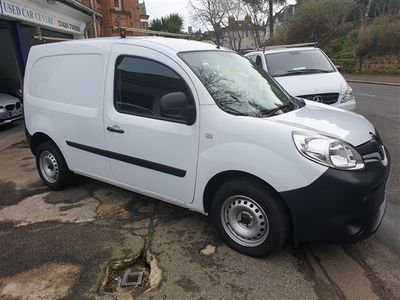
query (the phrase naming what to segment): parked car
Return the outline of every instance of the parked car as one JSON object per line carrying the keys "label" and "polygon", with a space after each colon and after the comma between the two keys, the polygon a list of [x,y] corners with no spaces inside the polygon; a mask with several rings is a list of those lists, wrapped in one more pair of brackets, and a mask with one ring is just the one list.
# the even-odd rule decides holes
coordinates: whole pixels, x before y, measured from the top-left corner
{"label": "parked car", "polygon": [[364,239],[377,230],[386,209],[385,189],[390,167],[389,158],[381,139],[372,124],[360,115],[291,96],[266,73],[238,54],[206,43],[176,39],[147,37],[143,38],[78,40],[31,47],[25,73],[24,97],[27,139],[36,160],[38,172],[44,183],[52,189],[60,190],[72,183],[74,174],[80,174],[190,209],[210,216],[223,240],[234,249],[251,256],[264,256],[276,250],[291,236],[295,242],[308,241],[350,242]]}
{"label": "parked car", "polygon": [[13,96],[5,93],[0,93],[0,125],[12,122],[22,118],[23,116],[23,109],[22,104],[19,98]]}
{"label": "parked car", "polygon": [[282,48],[274,46],[271,50],[251,52],[244,55],[266,71],[279,82],[279,83],[290,95],[330,105],[347,110],[354,110],[356,106],[356,102],[352,89],[338,70],[338,69],[321,49],[314,47],[298,47]]}

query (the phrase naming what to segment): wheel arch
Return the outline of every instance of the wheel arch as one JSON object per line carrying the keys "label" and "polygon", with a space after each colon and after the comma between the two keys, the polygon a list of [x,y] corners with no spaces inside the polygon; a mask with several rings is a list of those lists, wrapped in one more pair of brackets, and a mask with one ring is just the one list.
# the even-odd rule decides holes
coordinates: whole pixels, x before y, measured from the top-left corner
{"label": "wheel arch", "polygon": [[285,201],[277,190],[264,180],[252,174],[242,171],[229,170],[221,172],[215,175],[208,181],[204,190],[203,197],[203,205],[205,213],[210,213],[212,204],[212,200],[214,195],[220,186],[221,186],[225,183],[238,178],[243,178],[251,180],[256,182],[263,186],[275,195],[279,199],[280,199],[285,208],[286,208],[289,219],[291,231],[294,232],[293,217],[290,210]]}
{"label": "wheel arch", "polygon": [[40,144],[41,144],[48,141],[52,142],[56,147],[60,150],[58,146],[56,144],[53,139],[52,139],[46,134],[42,132],[37,132],[30,137],[30,143],[29,141],[31,151],[33,155],[36,155],[36,152]]}

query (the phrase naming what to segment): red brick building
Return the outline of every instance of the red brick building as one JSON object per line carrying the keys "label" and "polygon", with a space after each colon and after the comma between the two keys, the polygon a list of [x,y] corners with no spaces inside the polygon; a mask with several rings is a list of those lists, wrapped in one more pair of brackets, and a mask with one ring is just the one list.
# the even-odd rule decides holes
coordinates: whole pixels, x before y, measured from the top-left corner
{"label": "red brick building", "polygon": [[122,27],[131,28],[147,29],[147,25],[149,16],[147,15],[144,0],[141,1],[137,0],[80,0],[80,2],[89,7],[90,7],[98,12],[103,16],[101,20],[98,20],[95,26],[97,26],[90,29],[90,36],[93,37],[97,36],[102,37],[119,35],[118,26]]}

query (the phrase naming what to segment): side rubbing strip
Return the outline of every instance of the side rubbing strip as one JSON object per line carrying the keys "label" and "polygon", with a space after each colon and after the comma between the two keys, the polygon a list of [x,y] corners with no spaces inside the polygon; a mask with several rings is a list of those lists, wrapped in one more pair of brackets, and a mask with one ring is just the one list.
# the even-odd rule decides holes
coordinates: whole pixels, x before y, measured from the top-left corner
{"label": "side rubbing strip", "polygon": [[169,174],[180,177],[184,177],[186,175],[186,171],[184,170],[165,165],[154,162],[141,159],[114,152],[76,143],[70,141],[66,141],[67,145],[82,150],[110,158],[128,163],[142,167],[150,169]]}

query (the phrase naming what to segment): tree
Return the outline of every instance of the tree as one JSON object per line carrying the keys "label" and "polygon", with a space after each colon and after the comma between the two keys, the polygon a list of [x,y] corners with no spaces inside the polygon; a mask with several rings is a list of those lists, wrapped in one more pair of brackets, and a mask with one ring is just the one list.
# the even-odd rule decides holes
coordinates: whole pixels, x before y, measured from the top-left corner
{"label": "tree", "polygon": [[152,30],[156,31],[160,31],[174,33],[181,33],[183,29],[184,20],[182,16],[176,13],[172,13],[165,17],[157,18],[151,21],[150,24],[149,28]]}
{"label": "tree", "polygon": [[210,25],[214,32],[214,42],[218,45],[220,45],[220,40],[221,29],[224,20],[228,17],[227,8],[229,4],[229,0],[189,0],[189,6],[191,10],[193,19],[202,26],[204,26],[210,32]]}
{"label": "tree", "polygon": [[247,14],[251,17],[252,21],[253,30],[253,35],[255,39],[255,48],[257,48],[261,47],[261,41],[259,33],[260,28],[264,26],[265,26],[267,17],[268,9],[268,5],[266,1],[260,0],[243,0],[244,4]]}
{"label": "tree", "polygon": [[302,1],[297,7],[296,14],[289,19],[282,33],[285,37],[285,43],[310,42],[316,42],[323,44],[340,34],[341,30],[345,29],[347,17],[352,13],[357,4],[352,0],[310,0],[306,1]]}
{"label": "tree", "polygon": [[[279,4],[285,4],[285,0],[189,0],[189,6],[192,12],[193,19],[203,27],[205,27],[209,32],[211,27],[214,32],[214,36],[215,42],[219,45],[220,41],[221,29],[223,25],[229,25],[229,18],[235,17],[236,20],[249,16],[252,22],[252,34],[255,40],[255,47],[257,48],[261,47],[260,27],[265,29],[267,20],[269,14],[270,26],[270,34],[272,39],[274,31],[274,7]],[[230,42],[233,42],[232,49],[240,50],[241,37],[242,32],[239,30],[229,30]]]}
{"label": "tree", "polygon": [[241,0],[232,0],[227,2],[228,6],[226,8],[228,16],[228,23],[226,28],[226,32],[229,38],[229,48],[239,52],[241,51],[241,47],[243,36],[244,38],[245,33],[243,29],[239,24],[242,24],[237,22],[242,17],[244,8]]}
{"label": "tree", "polygon": [[254,25],[258,28],[254,32],[256,40],[256,44],[260,44],[260,39],[258,31],[261,26],[264,26],[266,19],[268,19],[269,27],[270,39],[274,38],[274,6],[278,5],[282,5],[287,2],[284,0],[242,0],[247,8],[247,12],[252,18]]}
{"label": "tree", "polygon": [[255,15],[257,20],[261,18],[265,19],[266,18],[266,14],[268,14],[268,18],[270,37],[272,39],[274,35],[274,6],[277,5],[282,5],[286,3],[286,1],[284,0],[243,0],[243,1],[248,7],[251,11],[254,19]]}
{"label": "tree", "polygon": [[400,18],[395,15],[383,15],[373,19],[373,21],[366,25],[363,29],[359,31],[358,42],[359,43],[358,54],[361,58],[368,55],[371,56],[375,55],[379,56],[390,55],[396,55],[400,54]]}

